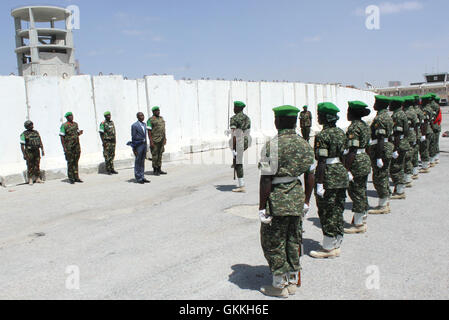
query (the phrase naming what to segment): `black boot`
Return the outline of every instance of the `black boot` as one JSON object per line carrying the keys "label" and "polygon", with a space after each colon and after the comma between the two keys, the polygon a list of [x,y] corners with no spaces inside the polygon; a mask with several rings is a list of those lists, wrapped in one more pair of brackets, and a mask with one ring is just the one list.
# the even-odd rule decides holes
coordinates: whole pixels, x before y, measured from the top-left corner
{"label": "black boot", "polygon": [[155,168],[154,166],[153,171],[154,176],[159,176],[160,175],[159,170],[156,166]]}
{"label": "black boot", "polygon": [[168,174],[160,169],[162,168],[160,167],[158,168],[159,174],[164,175]]}

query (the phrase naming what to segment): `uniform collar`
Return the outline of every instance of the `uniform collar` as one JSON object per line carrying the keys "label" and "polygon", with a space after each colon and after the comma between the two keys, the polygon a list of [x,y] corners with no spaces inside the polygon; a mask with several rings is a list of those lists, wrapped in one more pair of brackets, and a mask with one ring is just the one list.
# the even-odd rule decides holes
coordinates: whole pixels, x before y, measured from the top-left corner
{"label": "uniform collar", "polygon": [[278,135],[285,135],[292,134],[296,134],[296,130],[294,129],[280,129],[282,130],[278,130]]}

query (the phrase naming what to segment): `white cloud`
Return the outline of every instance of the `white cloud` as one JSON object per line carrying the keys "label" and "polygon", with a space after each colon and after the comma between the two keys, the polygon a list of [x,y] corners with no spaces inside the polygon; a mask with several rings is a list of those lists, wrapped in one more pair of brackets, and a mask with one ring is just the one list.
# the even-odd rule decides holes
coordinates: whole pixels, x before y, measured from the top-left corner
{"label": "white cloud", "polygon": [[321,42],[321,37],[319,36],[315,36],[311,37],[307,37],[303,39],[305,40],[302,40],[307,43],[316,43]]}

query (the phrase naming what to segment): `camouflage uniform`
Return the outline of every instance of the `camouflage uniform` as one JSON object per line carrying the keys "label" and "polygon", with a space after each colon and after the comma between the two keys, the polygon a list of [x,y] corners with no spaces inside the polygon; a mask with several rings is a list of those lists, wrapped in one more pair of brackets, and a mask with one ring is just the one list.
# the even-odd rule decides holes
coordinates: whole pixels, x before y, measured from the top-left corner
{"label": "camouflage uniform", "polygon": [[310,111],[302,111],[300,114],[300,124],[302,135],[305,140],[309,141],[310,137],[311,128],[312,124],[312,115]]}
{"label": "camouflage uniform", "polygon": [[395,186],[402,185],[406,183],[404,174],[406,153],[411,150],[409,140],[409,128],[407,115],[400,107],[394,110],[392,115],[393,125],[393,134],[390,139],[394,144],[396,138],[399,137],[400,141],[393,151],[397,151],[399,155],[397,159],[392,158],[391,162],[390,171],[390,175]]}
{"label": "camouflage uniform", "polygon": [[60,136],[64,136],[65,156],[67,162],[68,172],[68,179],[73,180],[79,179],[78,163],[80,158],[81,152],[79,137],[79,130],[77,122],[67,122],[62,125],[60,131]]}
{"label": "camouflage uniform", "polygon": [[439,152],[439,138],[441,131],[441,126],[435,123],[434,123],[440,111],[440,107],[438,103],[436,101],[432,101],[430,105],[433,111],[433,118],[431,122],[431,127],[433,131],[433,138],[430,144],[429,149],[429,157],[434,161],[436,156]]}
{"label": "camouflage uniform", "polygon": [[[405,166],[405,173],[408,177],[416,173],[414,170],[414,156],[417,151],[418,146],[417,141],[416,127],[419,123],[419,120],[414,108],[412,105],[404,106],[404,111],[406,114],[408,120],[409,132],[408,139],[407,139],[410,146],[410,150],[406,153]],[[408,178],[408,182],[410,182]]]}
{"label": "camouflage uniform", "polygon": [[153,116],[147,120],[147,129],[151,131],[152,141],[154,145],[151,149],[152,159],[152,164],[153,168],[162,168],[162,157],[165,150],[166,134],[165,125],[165,121],[162,116],[157,117]]}
{"label": "camouflage uniform", "polygon": [[[235,135],[237,139],[236,147],[237,154],[236,168],[237,176],[240,180],[244,177],[243,164],[243,151],[247,150],[249,146],[249,141],[248,132],[251,128],[251,121],[249,117],[242,111],[231,117],[230,122],[230,129],[239,129],[243,132],[236,132]],[[232,149],[232,138],[230,143]]]}
{"label": "camouflage uniform", "polygon": [[420,167],[419,166],[419,158],[423,159],[423,150],[426,150],[421,145],[426,142],[421,142],[421,139],[420,141],[422,135],[421,130],[421,126],[423,125],[424,117],[424,113],[420,106],[419,105],[415,105],[414,109],[418,118],[419,126],[418,134],[417,135],[416,139],[417,145],[416,143],[413,158],[413,164],[415,172],[413,173],[416,173],[416,168]]}
{"label": "camouflage uniform", "polygon": [[354,178],[354,180],[349,183],[348,193],[353,202],[352,212],[361,214],[366,212],[369,208],[367,193],[367,186],[368,176],[371,171],[371,165],[370,158],[364,150],[369,147],[370,137],[370,127],[362,120],[356,120],[351,123],[346,133],[347,139],[346,149],[357,148],[357,154],[351,166],[350,171]]}
{"label": "camouflage uniform", "polygon": [[[317,196],[315,189],[315,195],[318,209],[318,213],[322,227],[324,237],[335,238],[337,241],[336,248],[339,248],[344,234],[344,222],[343,215],[345,207],[346,191],[349,183],[347,170],[339,160],[338,163],[330,164],[326,165],[324,180],[324,186],[325,192],[324,197]],[[331,127],[325,124],[322,131],[315,137],[315,156],[317,160],[320,158],[326,158],[327,160],[336,159],[340,160],[343,156],[346,144],[346,136],[344,131],[336,127]]]}
{"label": "camouflage uniform", "polygon": [[40,151],[42,147],[42,143],[41,138],[37,130],[26,130],[21,134],[20,138],[20,142],[24,147],[25,150],[24,155],[26,159],[27,167],[27,171],[28,179],[36,178],[40,178],[40,158],[41,160]]}
{"label": "camouflage uniform", "polygon": [[106,171],[110,173],[114,171],[114,162],[116,146],[116,134],[114,122],[106,120],[100,124],[99,132],[102,137],[103,145],[103,153],[105,161]]}
{"label": "camouflage uniform", "polygon": [[386,109],[378,111],[376,116],[371,125],[371,135],[372,139],[370,151],[370,155],[373,171],[373,183],[380,199],[390,198],[391,192],[389,182],[389,174],[390,164],[394,147],[392,143],[388,142],[385,142],[381,157],[384,165],[380,169],[377,165],[377,157],[374,142],[380,138],[387,139],[393,134],[393,121]]}
{"label": "camouflage uniform", "polygon": [[265,145],[262,151],[259,167],[262,175],[268,175],[274,178],[292,178],[292,182],[275,184],[274,179],[266,210],[267,214],[273,217],[271,224],[262,224],[260,232],[263,251],[273,275],[277,276],[292,272],[300,271],[299,250],[302,239],[302,217],[304,206],[305,194],[299,177],[303,174],[310,171],[314,161],[312,148],[305,140],[297,135],[295,129],[285,129],[279,131],[277,136]]}
{"label": "camouflage uniform", "polygon": [[421,160],[424,164],[425,167],[428,164],[430,160],[430,156],[429,151],[431,141],[432,142],[434,135],[431,125],[433,121],[432,119],[434,119],[433,110],[431,107],[430,103],[426,103],[422,109],[424,117],[423,119],[426,121],[425,127],[426,139],[424,142],[422,142],[420,146]]}

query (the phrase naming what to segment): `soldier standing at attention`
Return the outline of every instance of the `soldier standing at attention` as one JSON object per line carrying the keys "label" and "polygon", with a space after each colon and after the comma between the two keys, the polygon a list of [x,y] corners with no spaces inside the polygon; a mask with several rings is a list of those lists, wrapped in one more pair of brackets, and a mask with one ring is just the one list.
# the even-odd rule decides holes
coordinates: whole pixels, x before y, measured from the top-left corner
{"label": "soldier standing at attention", "polygon": [[429,147],[430,167],[434,167],[436,165],[438,153],[439,153],[439,136],[441,131],[441,127],[438,124],[436,120],[440,113],[440,106],[437,100],[437,98],[439,102],[439,97],[435,94],[432,93],[432,99],[430,105],[432,109],[433,113],[433,118],[431,122],[431,128],[433,132],[433,138],[431,142]]}
{"label": "soldier standing at attention", "polygon": [[237,174],[238,182],[238,188],[231,190],[234,192],[245,192],[244,172],[243,167],[243,153],[248,149],[249,145],[249,134],[251,127],[251,120],[243,111],[246,106],[243,102],[239,101],[234,101],[234,111],[235,115],[230,119],[230,128],[232,131],[232,151],[234,159],[235,160],[233,166]]}
{"label": "soldier standing at attention", "polygon": [[[296,293],[300,269],[300,261],[299,250],[302,240],[302,215],[307,213],[314,184],[314,178],[313,174],[314,164],[313,150],[305,140],[296,134],[297,118],[300,110],[292,106],[282,106],[273,109],[275,116],[275,125],[278,131],[278,135],[266,144],[262,151],[259,167],[261,171],[260,188],[259,216],[262,223],[260,231],[262,247],[273,277],[272,285],[262,287],[260,291],[266,295],[285,298]],[[304,173],[305,192],[299,178]]]}
{"label": "soldier standing at attention", "polygon": [[116,144],[116,133],[114,123],[111,119],[111,113],[108,111],[104,113],[105,120],[100,125],[99,131],[103,146],[104,151],[103,154],[104,155],[106,171],[108,175],[117,174],[119,173],[114,170],[114,163]]}
{"label": "soldier standing at attention", "polygon": [[418,95],[414,95],[415,101],[414,109],[416,114],[418,118],[418,127],[416,131],[416,140],[417,144],[416,144],[414,153],[413,158],[413,174],[412,179],[416,180],[419,179],[419,160],[420,154],[422,159],[421,146],[422,142],[423,143],[421,140],[422,134],[422,129],[424,125],[424,114],[420,106],[420,96]]}
{"label": "soldier standing at attention", "polygon": [[315,138],[315,157],[318,162],[315,176],[316,184],[315,195],[318,209],[318,213],[322,227],[323,237],[323,243],[321,251],[311,251],[310,255],[314,258],[334,258],[340,256],[340,249],[344,233],[344,220],[343,215],[345,208],[346,190],[349,184],[349,176],[347,171],[343,164],[343,159],[346,143],[346,133],[335,125],[339,118],[337,115],[340,111],[333,103],[326,102],[318,105],[318,120],[319,124],[323,125],[323,129]]}
{"label": "soldier standing at attention", "polygon": [[408,141],[410,148],[406,155],[405,164],[405,177],[406,187],[412,187],[412,177],[415,173],[414,168],[413,158],[417,148],[417,136],[419,121],[418,117],[413,106],[415,101],[415,96],[405,96],[404,99],[404,111],[406,114],[408,121],[409,130]]}
{"label": "soldier standing at attention", "polygon": [[391,195],[389,183],[390,163],[392,158],[393,148],[393,144],[388,141],[393,132],[393,121],[388,112],[390,98],[381,95],[377,95],[374,108],[377,112],[377,114],[371,125],[371,135],[372,139],[370,145],[370,155],[373,172],[373,183],[379,198],[378,207],[368,211],[369,214],[386,214],[390,213],[389,199]]}
{"label": "soldier standing at attention", "polygon": [[81,153],[81,149],[80,145],[79,136],[83,134],[83,130],[79,130],[77,123],[73,121],[74,117],[72,112],[68,112],[64,115],[67,120],[68,121],[61,125],[59,136],[60,134],[61,141],[64,151],[68,169],[68,176],[70,184],[76,183],[74,182],[83,183],[83,181],[79,177],[78,164],[80,157]]}
{"label": "soldier standing at attention", "polygon": [[148,119],[147,124],[148,135],[150,142],[150,146],[152,157],[153,172],[155,176],[166,175],[167,173],[161,170],[162,162],[162,157],[165,150],[165,146],[167,141],[166,136],[165,124],[165,120],[160,115],[160,107],[156,106],[152,108],[153,116]]}
{"label": "soldier standing at attention", "polygon": [[346,146],[347,154],[345,158],[345,166],[349,173],[349,186],[348,193],[353,202],[352,211],[354,214],[352,227],[343,231],[348,234],[361,233],[365,233],[367,229],[365,221],[369,207],[367,193],[367,188],[368,176],[371,171],[371,162],[366,150],[369,146],[371,133],[369,126],[361,119],[371,114],[367,104],[359,101],[350,101],[348,110],[347,119],[352,122],[346,133],[347,141]]}
{"label": "soldier standing at attention", "polygon": [[422,104],[421,107],[423,114],[423,124],[421,132],[421,139],[420,150],[421,156],[422,168],[418,173],[429,173],[430,171],[429,164],[430,166],[429,146],[433,138],[433,131],[431,127],[433,116],[433,111],[430,105],[432,99],[432,95],[428,94],[421,97]]}
{"label": "soldier standing at attention", "polygon": [[391,138],[394,145],[394,150],[392,156],[392,160],[390,168],[390,175],[394,185],[394,191],[391,199],[406,199],[405,188],[406,181],[405,176],[405,162],[406,154],[411,150],[409,140],[409,128],[407,115],[405,113],[402,109],[405,100],[401,97],[392,97],[389,110],[393,112],[392,118],[394,126],[393,127],[393,134]]}
{"label": "soldier standing at attention", "polygon": [[26,159],[27,167],[27,173],[29,185],[33,185],[34,181],[34,178],[36,178],[36,183],[43,183],[40,177],[40,167],[41,151],[42,153],[42,157],[45,156],[44,148],[38,131],[34,130],[34,125],[32,121],[27,121],[23,124],[26,130],[21,134],[20,139],[21,148],[23,155],[25,161]]}
{"label": "soldier standing at attention", "polygon": [[440,140],[441,128],[442,118],[442,114],[440,106],[440,100],[441,100],[439,96],[438,96],[436,97],[435,98],[435,102],[438,106],[438,111],[436,119],[434,123],[436,126],[435,138],[436,142],[436,149],[435,164],[438,164],[439,162],[440,148]]}
{"label": "soldier standing at attention", "polygon": [[301,132],[304,139],[308,142],[309,142],[312,123],[312,115],[310,111],[308,111],[308,106],[303,106],[303,110],[300,114],[300,122]]}

